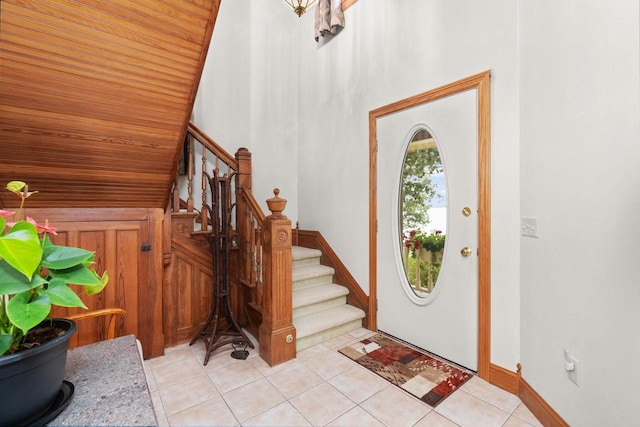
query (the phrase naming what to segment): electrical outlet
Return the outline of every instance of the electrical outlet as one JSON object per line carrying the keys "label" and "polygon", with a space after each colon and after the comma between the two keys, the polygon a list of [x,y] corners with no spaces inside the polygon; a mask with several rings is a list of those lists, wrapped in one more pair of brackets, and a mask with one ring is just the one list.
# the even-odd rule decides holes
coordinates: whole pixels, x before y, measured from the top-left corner
{"label": "electrical outlet", "polygon": [[530,217],[526,218],[522,217],[521,220],[521,235],[524,236],[533,237],[538,238],[538,229],[537,218]]}
{"label": "electrical outlet", "polygon": [[569,379],[579,387],[578,377],[579,367],[579,361],[565,350],[564,349],[565,370],[567,373]]}

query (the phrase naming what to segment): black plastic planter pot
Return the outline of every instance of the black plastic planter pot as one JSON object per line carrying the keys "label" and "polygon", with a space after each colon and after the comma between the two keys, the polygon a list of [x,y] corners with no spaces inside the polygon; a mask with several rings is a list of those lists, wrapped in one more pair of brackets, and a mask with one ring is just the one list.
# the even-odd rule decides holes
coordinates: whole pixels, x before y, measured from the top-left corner
{"label": "black plastic planter pot", "polygon": [[[31,423],[36,420],[49,409],[59,393],[64,379],[67,354],[70,339],[77,329],[76,322],[65,319],[53,319],[53,324],[65,330],[64,334],[38,347],[23,351],[7,356],[0,356],[0,426],[12,426]],[[42,323],[49,324],[49,320]]]}

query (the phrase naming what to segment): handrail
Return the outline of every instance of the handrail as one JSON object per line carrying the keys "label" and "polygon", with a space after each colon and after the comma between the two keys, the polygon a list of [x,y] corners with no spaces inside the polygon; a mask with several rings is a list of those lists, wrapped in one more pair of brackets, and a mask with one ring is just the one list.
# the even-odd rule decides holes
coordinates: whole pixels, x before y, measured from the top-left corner
{"label": "handrail", "polygon": [[260,207],[259,204],[249,189],[241,189],[241,194],[243,198],[245,198],[247,205],[251,210],[251,212],[256,218],[261,225],[266,218],[266,216]]}
{"label": "handrail", "polygon": [[[241,148],[232,156],[193,123],[189,121],[184,156],[186,170],[182,171],[184,181],[175,181],[172,200],[172,212],[179,212],[183,203],[180,196],[180,189],[187,192],[187,212],[191,213],[199,211],[201,215],[194,215],[194,223],[199,220],[202,234],[210,236],[217,234],[218,202],[214,194],[209,195],[207,189],[218,176],[230,180],[230,206],[235,212],[235,223],[231,221],[234,249],[231,256],[235,258],[236,267],[229,269],[235,303],[238,310],[233,309],[240,317],[240,324],[246,326],[245,319],[250,325],[250,332],[259,339],[261,357],[270,364],[278,364],[295,357],[295,329],[292,323],[291,256],[291,223],[281,212],[285,205],[274,211],[270,205],[271,214],[267,216],[252,193],[252,177],[251,154],[246,148]],[[201,178],[200,185],[202,207],[194,206],[193,194],[199,184],[197,178]],[[287,201],[278,197],[279,189],[274,199],[268,199],[267,204],[277,198],[279,203]],[[195,159],[195,152],[201,157],[200,162]]]}
{"label": "handrail", "polygon": [[192,122],[190,120],[188,127],[187,132],[192,136],[218,158],[235,171],[239,169],[235,158],[226,151],[226,150],[207,135]]}

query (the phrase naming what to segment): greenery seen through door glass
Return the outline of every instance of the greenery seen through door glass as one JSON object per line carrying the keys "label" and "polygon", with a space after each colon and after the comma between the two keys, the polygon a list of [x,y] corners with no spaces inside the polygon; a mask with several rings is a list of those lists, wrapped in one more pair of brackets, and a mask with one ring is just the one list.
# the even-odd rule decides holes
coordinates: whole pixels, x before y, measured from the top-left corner
{"label": "greenery seen through door glass", "polygon": [[440,216],[445,218],[444,223],[439,224],[429,216],[433,208],[443,208],[446,212],[446,194],[444,190],[444,170],[439,152],[435,140],[425,128],[414,133],[405,153],[400,186],[400,223],[401,229],[400,242],[406,276],[416,295],[425,297],[435,288],[442,261],[442,257],[445,241],[446,214]]}

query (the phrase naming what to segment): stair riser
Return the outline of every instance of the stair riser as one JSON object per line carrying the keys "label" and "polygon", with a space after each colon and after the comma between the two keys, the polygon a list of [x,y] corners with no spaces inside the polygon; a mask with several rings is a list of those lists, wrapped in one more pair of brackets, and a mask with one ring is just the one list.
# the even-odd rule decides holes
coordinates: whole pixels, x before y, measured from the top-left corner
{"label": "stair riser", "polygon": [[333,283],[334,269],[321,263],[321,251],[295,247],[293,266],[293,287],[294,301],[297,306],[293,308],[293,322],[297,330],[297,336],[296,347],[297,351],[304,349],[357,329],[361,327],[365,313],[361,310],[347,304],[348,290],[344,287]]}
{"label": "stair riser", "polygon": [[331,339],[362,327],[362,319],[357,319],[335,327],[306,337],[298,338],[296,342],[296,351],[300,351]]}
{"label": "stair riser", "polygon": [[296,308],[293,309],[293,318],[294,320],[298,317],[320,311],[339,306],[346,304],[346,296],[342,296],[340,297],[334,298],[311,304]]}
{"label": "stair riser", "polygon": [[293,268],[306,266],[313,265],[319,265],[320,263],[320,258],[318,257],[314,257],[312,258],[308,258],[296,260],[293,260]]}
{"label": "stair riser", "polygon": [[295,281],[292,283],[293,291],[308,289],[315,286],[332,283],[333,275],[323,275]]}

